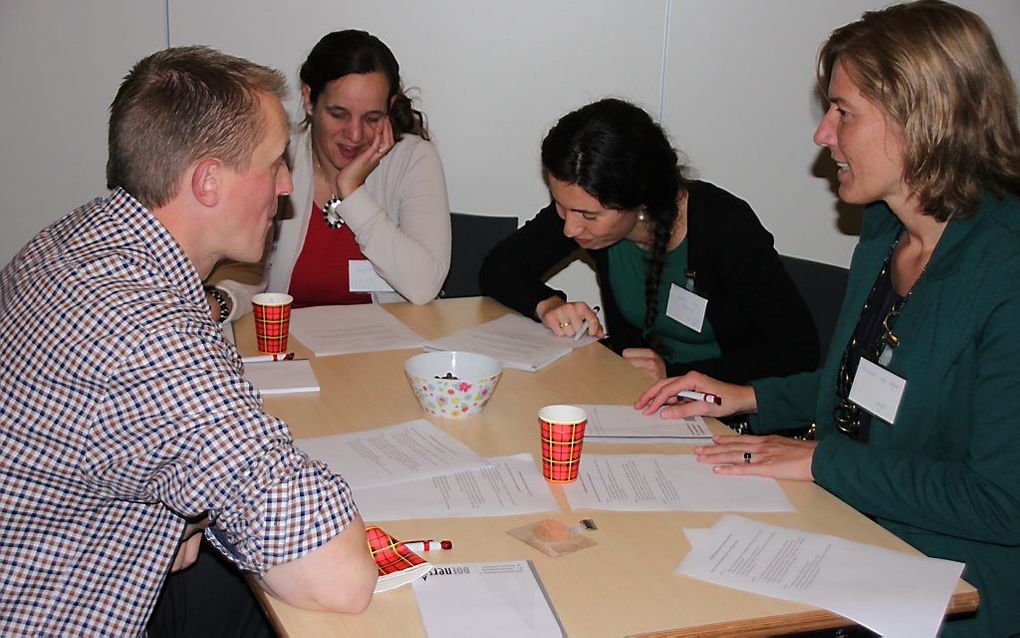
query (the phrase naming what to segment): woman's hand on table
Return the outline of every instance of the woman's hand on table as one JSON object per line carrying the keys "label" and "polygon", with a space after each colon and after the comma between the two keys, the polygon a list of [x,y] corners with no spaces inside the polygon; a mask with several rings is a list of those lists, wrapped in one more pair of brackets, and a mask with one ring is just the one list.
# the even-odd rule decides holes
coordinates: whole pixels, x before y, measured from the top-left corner
{"label": "woman's hand on table", "polygon": [[695,448],[696,459],[701,463],[713,465],[713,471],[720,474],[740,476],[744,475],[763,476],[781,479],[813,481],[812,466],[813,454],[817,446],[818,441],[803,441],[775,435],[764,436],[744,435],[722,435],[713,437],[714,446],[699,446]]}
{"label": "woman's hand on table", "polygon": [[666,378],[666,366],[664,361],[659,354],[649,348],[626,348],[621,353],[623,358],[636,367],[648,373],[657,380],[661,380]]}
{"label": "woman's hand on table", "polygon": [[373,142],[365,147],[366,148],[338,173],[336,180],[336,188],[342,199],[346,198],[363,185],[368,176],[379,164],[382,159],[394,146],[394,137],[391,123],[389,118],[385,117],[378,126]]}
{"label": "woman's hand on table", "polygon": [[536,315],[545,326],[557,336],[573,337],[581,327],[585,320],[587,320],[586,333],[600,339],[605,335],[596,313],[585,302],[566,302],[558,297],[551,297],[539,303],[536,309]]}
{"label": "woman's hand on table", "polygon": [[[657,382],[644,392],[634,404],[634,408],[649,416],[661,408],[660,417],[675,419],[693,416],[706,416],[717,417],[756,412],[757,405],[753,387],[726,383],[698,372],[691,372],[679,377],[665,378]],[[683,391],[690,391],[713,395],[721,399],[721,404],[696,400],[678,399],[677,394]]]}

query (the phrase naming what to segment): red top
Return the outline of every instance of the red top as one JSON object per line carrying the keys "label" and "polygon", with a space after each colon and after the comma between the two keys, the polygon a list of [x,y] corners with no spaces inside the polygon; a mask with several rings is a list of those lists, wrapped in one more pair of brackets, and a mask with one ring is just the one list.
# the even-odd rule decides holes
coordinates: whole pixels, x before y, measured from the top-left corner
{"label": "red top", "polygon": [[313,202],[306,237],[291,276],[289,293],[294,299],[293,307],[371,303],[371,294],[363,292],[350,292],[349,261],[365,259],[348,224],[336,230],[328,226],[321,208]]}

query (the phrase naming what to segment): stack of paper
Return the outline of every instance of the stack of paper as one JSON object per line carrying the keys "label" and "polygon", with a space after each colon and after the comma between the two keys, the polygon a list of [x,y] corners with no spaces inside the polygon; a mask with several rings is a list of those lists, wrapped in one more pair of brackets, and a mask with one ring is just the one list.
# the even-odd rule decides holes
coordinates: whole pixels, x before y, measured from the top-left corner
{"label": "stack of paper", "polygon": [[953,592],[964,567],[962,563],[904,553],[828,536],[773,526],[728,514],[709,530],[685,530],[692,548],[675,572],[721,585],[768,596],[810,604],[835,612],[884,636],[911,637],[928,637],[936,635]]}
{"label": "stack of paper", "polygon": [[244,376],[264,395],[270,395],[294,393],[315,392],[320,391],[320,387],[310,363],[306,360],[288,360],[286,361],[276,361],[249,363],[244,365]]}
{"label": "stack of paper", "polygon": [[356,499],[364,519],[377,521],[428,518],[503,516],[558,510],[558,505],[541,473],[529,453],[487,459],[492,465],[430,478],[359,490],[356,494]]}
{"label": "stack of paper", "polygon": [[719,475],[713,472],[710,466],[699,463],[693,455],[665,455],[655,454],[605,455],[584,453],[577,482],[563,486],[564,491],[573,509],[632,511],[747,511],[760,512],[795,511],[784,492],[773,478]]}
{"label": "stack of paper", "polygon": [[679,419],[663,419],[657,414],[647,416],[628,405],[610,405],[599,404],[578,406],[586,410],[588,417],[584,439],[593,442],[624,442],[647,443],[651,442],[710,443],[712,434],[703,418],[698,416]]}
{"label": "stack of paper", "polygon": [[339,306],[325,306],[296,309],[291,314],[290,332],[306,347],[312,350],[317,357],[342,354],[421,347],[424,342],[422,338],[378,304],[358,304]]}
{"label": "stack of paper", "polygon": [[517,314],[507,314],[497,319],[478,326],[463,330],[425,344],[425,348],[430,350],[465,351],[483,354],[499,360],[506,367],[536,372],[571,352],[573,348],[585,345],[594,341],[594,337],[586,336],[576,341],[572,338],[555,336],[541,324]]}
{"label": "stack of paper", "polygon": [[490,464],[468,447],[429,422],[421,418],[392,426],[318,438],[296,439],[295,444],[313,458],[323,460],[337,473],[343,476],[355,491],[367,488],[401,483],[490,466]]}
{"label": "stack of paper", "polygon": [[334,436],[297,440],[296,444],[314,458],[323,460],[350,483],[363,518],[372,521],[449,517],[500,516],[559,510],[558,505],[530,454],[484,459],[462,443],[427,421],[420,419],[388,427]]}

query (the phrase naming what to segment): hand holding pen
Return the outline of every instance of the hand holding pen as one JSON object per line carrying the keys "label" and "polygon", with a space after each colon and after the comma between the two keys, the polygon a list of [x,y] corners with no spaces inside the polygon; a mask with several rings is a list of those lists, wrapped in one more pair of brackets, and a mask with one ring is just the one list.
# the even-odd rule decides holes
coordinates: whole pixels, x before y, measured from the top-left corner
{"label": "hand holding pen", "polygon": [[540,303],[536,310],[536,314],[542,323],[555,335],[561,337],[576,337],[580,339],[577,335],[588,333],[597,338],[601,338],[605,335],[596,313],[600,310],[597,305],[593,308],[584,302],[567,302],[558,297],[552,297]]}
{"label": "hand holding pen", "polygon": [[[573,338],[575,342],[580,340],[583,336],[589,332],[589,322],[587,316],[582,321],[581,325],[578,328]],[[592,313],[597,314],[600,310],[600,306],[596,305],[591,308]],[[597,326],[596,331],[601,327]],[[596,319],[596,325],[597,323],[597,317]]]}
{"label": "hand holding pen", "polygon": [[664,418],[683,418],[696,415],[719,417],[740,413],[754,413],[758,409],[753,387],[722,382],[701,373],[692,371],[682,376],[664,379],[655,383],[635,402],[634,407],[647,415],[657,413]]}

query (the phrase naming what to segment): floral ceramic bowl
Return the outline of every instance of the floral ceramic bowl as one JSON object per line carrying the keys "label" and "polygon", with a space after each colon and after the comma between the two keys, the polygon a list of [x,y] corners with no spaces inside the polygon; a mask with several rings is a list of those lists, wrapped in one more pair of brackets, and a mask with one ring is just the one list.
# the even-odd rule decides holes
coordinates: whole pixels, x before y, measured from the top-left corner
{"label": "floral ceramic bowl", "polygon": [[411,387],[425,411],[433,415],[449,418],[469,417],[478,414],[491,397],[502,374],[502,364],[491,357],[469,352],[452,351],[437,351],[416,355],[405,361],[405,374]]}

